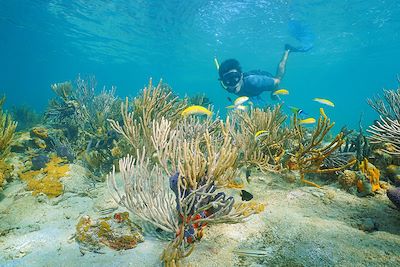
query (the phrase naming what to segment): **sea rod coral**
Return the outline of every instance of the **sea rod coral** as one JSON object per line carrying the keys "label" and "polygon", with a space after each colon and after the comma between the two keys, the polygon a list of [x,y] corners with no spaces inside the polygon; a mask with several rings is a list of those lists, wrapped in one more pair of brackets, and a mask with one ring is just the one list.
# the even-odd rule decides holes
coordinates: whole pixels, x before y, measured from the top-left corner
{"label": "sea rod coral", "polygon": [[[285,143],[290,136],[290,131],[282,126],[283,123],[287,117],[281,112],[281,105],[277,105],[273,107],[267,107],[262,109],[256,108],[249,111],[235,111],[232,113],[233,121],[230,131],[237,146],[239,150],[239,156],[238,163],[239,167],[244,166],[248,169],[255,168],[263,172],[276,172],[282,169],[281,160],[285,153]],[[264,134],[257,136],[257,132],[264,132]]]}
{"label": "sea rod coral", "polygon": [[301,125],[296,115],[294,116],[293,121],[298,147],[292,159],[293,163],[299,171],[301,181],[307,184],[318,187],[320,186],[315,183],[305,179],[305,174],[312,173],[330,173],[343,170],[350,167],[356,163],[356,159],[352,159],[348,162],[332,168],[323,168],[324,160],[337,151],[344,142],[342,132],[337,135],[334,139],[327,144],[323,145],[324,138],[334,125],[326,115],[322,107],[320,110],[320,116],[316,128],[314,129],[310,141],[305,136],[305,130]]}
{"label": "sea rod coral", "polygon": [[6,179],[10,177],[11,166],[5,162],[5,159],[8,154],[10,150],[10,146],[17,126],[17,122],[13,121],[10,115],[4,112],[2,108],[5,101],[5,97],[0,98],[0,188]]}
{"label": "sea rod coral", "polygon": [[[398,156],[400,155],[400,87],[396,90],[384,90],[384,97],[377,97],[373,99],[368,99],[368,102],[371,107],[377,111],[380,116],[380,120],[376,121],[374,125],[371,125],[367,131],[373,135],[370,137],[371,143],[387,143],[391,145],[389,149],[382,149],[387,153]],[[400,80],[399,75],[397,78],[399,86],[400,84]]]}
{"label": "sea rod coral", "polygon": [[[201,240],[204,228],[208,225],[218,223],[236,223],[259,211],[259,208],[242,205],[236,205],[233,198],[228,196],[220,189],[236,174],[237,149],[232,142],[232,138],[229,132],[230,124],[229,118],[224,122],[220,121],[217,128],[213,122],[212,133],[207,128],[202,132],[189,134],[180,126],[180,122],[172,121],[162,117],[157,117],[152,120],[150,138],[153,152],[152,157],[148,157],[147,146],[137,150],[136,158],[129,155],[119,161],[119,169],[121,173],[122,187],[114,170],[108,177],[109,188],[115,200],[144,221],[150,223],[159,229],[171,234],[172,240],[162,254],[161,259],[166,266],[178,266],[181,259],[189,256],[193,249],[195,243]],[[132,114],[128,115],[130,123],[120,126],[111,120],[112,126],[128,139],[133,138],[131,126],[136,129]],[[156,161],[152,162],[155,156]]]}
{"label": "sea rod coral", "polygon": [[187,105],[187,99],[181,100],[173,94],[170,88],[162,83],[162,80],[154,87],[151,78],[148,85],[144,88],[139,96],[130,101],[126,98],[125,103],[121,103],[122,126],[118,120],[110,119],[109,120],[111,126],[115,131],[123,136],[135,150],[140,149],[144,146],[146,147],[146,153],[151,156],[154,151],[151,139],[151,132],[153,120],[156,120],[165,117],[172,121],[174,125],[180,120],[180,114]]}

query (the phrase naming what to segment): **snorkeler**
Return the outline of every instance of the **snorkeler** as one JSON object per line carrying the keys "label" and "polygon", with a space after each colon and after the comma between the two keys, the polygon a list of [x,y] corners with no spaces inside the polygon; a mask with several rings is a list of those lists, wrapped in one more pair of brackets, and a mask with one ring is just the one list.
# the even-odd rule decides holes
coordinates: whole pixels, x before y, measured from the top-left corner
{"label": "snorkeler", "polygon": [[239,96],[246,96],[252,98],[256,98],[260,99],[260,96],[263,92],[270,91],[273,99],[278,98],[272,94],[278,87],[285,73],[285,69],[288,58],[290,52],[307,52],[312,47],[302,48],[296,48],[286,43],[284,53],[280,62],[275,76],[266,71],[259,70],[255,70],[247,72],[243,72],[239,62],[235,59],[228,59],[222,62],[219,66],[217,65],[219,76],[219,80],[223,88],[229,92]]}

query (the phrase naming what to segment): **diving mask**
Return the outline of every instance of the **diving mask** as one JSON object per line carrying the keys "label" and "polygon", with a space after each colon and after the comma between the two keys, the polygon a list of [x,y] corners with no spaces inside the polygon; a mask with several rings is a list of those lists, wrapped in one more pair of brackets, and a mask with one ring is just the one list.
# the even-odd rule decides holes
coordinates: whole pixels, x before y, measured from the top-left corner
{"label": "diving mask", "polygon": [[223,75],[221,80],[224,86],[229,87],[236,87],[242,78],[242,73],[239,71],[235,69],[233,69]]}

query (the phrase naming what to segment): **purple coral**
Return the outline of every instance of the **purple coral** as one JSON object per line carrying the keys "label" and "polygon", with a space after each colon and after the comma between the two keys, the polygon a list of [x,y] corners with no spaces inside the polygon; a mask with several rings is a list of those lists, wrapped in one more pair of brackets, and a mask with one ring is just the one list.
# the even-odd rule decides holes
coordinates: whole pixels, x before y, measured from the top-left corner
{"label": "purple coral", "polygon": [[400,187],[396,187],[398,188],[391,188],[387,190],[387,195],[388,197],[397,208],[400,209]]}

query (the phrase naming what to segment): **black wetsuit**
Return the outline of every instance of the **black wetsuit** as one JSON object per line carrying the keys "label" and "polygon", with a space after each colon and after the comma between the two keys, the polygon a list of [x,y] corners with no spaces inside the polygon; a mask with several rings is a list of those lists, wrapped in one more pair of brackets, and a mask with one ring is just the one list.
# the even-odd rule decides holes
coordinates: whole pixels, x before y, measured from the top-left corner
{"label": "black wetsuit", "polygon": [[258,70],[253,70],[255,71],[250,71],[243,74],[243,83],[239,91],[240,92],[235,93],[236,95],[241,96],[255,97],[266,91],[272,91],[275,89],[275,85],[273,76],[269,72]]}

